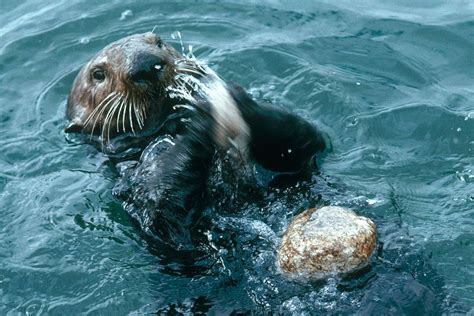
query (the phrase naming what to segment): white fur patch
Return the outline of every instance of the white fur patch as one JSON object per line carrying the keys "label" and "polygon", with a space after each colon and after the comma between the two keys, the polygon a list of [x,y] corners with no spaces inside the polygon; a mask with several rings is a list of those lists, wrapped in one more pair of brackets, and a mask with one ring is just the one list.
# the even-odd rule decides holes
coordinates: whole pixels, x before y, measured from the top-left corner
{"label": "white fur patch", "polygon": [[183,98],[193,103],[198,102],[192,92],[197,92],[202,98],[208,101],[211,106],[211,114],[215,121],[216,125],[213,132],[214,140],[222,149],[226,150],[234,148],[244,156],[246,155],[250,134],[250,130],[233,98],[229,92],[225,83],[215,72],[206,65],[200,64],[200,71],[206,74],[206,79],[202,80],[191,75],[178,74],[176,77],[178,84],[169,86],[167,88],[168,93],[171,98]]}
{"label": "white fur patch", "polygon": [[238,107],[225,85],[221,80],[217,79],[212,81],[206,88],[206,95],[208,100],[212,107],[212,115],[217,124],[214,131],[214,138],[217,144],[223,148],[227,149],[232,146],[239,150],[240,152],[245,153],[250,135],[250,129],[244,120]]}

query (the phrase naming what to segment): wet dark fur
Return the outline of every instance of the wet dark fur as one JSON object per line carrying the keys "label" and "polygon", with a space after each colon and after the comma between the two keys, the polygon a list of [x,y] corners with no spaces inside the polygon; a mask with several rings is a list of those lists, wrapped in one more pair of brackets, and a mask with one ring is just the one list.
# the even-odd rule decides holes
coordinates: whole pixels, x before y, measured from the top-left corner
{"label": "wet dark fur", "polygon": [[[122,174],[121,183],[115,188],[114,193],[126,202],[126,209],[140,224],[142,228],[167,240],[183,243],[190,241],[190,229],[201,216],[201,210],[213,202],[209,193],[221,185],[230,185],[234,189],[244,190],[249,189],[256,193],[263,188],[280,183],[285,179],[298,179],[315,169],[314,155],[325,148],[324,140],[318,130],[309,123],[295,115],[268,105],[260,105],[255,102],[238,86],[231,86],[231,92],[251,130],[249,149],[251,161],[244,161],[238,156],[221,151],[214,142],[212,132],[215,122],[207,109],[211,106],[203,101],[199,106],[199,110],[180,134],[160,137],[145,150],[139,163]],[[271,171],[270,182],[259,181],[255,177],[255,168],[259,165]],[[208,180],[210,172],[216,172],[216,168],[212,168],[216,159],[221,161],[217,169],[228,175],[210,184]],[[224,195],[214,195],[213,198],[225,199]],[[258,197],[254,193],[251,198]],[[245,197],[250,196],[244,192]]]}
{"label": "wet dark fur", "polygon": [[[247,153],[243,153],[238,150],[219,147],[213,134],[216,126],[222,123],[215,120],[208,100],[200,98],[196,104],[189,104],[195,110],[172,111],[173,104],[185,102],[170,99],[161,89],[165,84],[160,80],[171,82],[171,73],[175,70],[173,61],[181,56],[152,33],[127,38],[111,44],[83,68],[76,79],[68,101],[67,113],[71,123],[66,127],[66,132],[96,133],[94,124],[87,124],[87,117],[101,101],[117,89],[123,95],[136,95],[144,87],[153,92],[147,95],[146,103],[148,118],[141,133],[129,133],[132,123],[138,124],[139,119],[130,108],[131,117],[127,122],[119,116],[110,119],[108,128],[117,126],[110,139],[131,136],[131,140],[124,144],[134,145],[133,139],[145,140],[148,145],[138,162],[121,173],[122,178],[113,193],[125,201],[127,212],[136,219],[144,230],[163,239],[185,243],[190,230],[201,215],[200,211],[211,202],[209,198],[209,176],[217,159],[228,161],[219,168],[229,169],[235,183],[246,177],[250,179],[246,183],[253,183],[256,165],[287,177],[297,177],[315,169],[314,155],[325,149],[325,143],[321,134],[312,124],[293,114],[270,105],[256,103],[242,88],[234,84],[226,86],[250,131]],[[107,81],[91,79],[95,68],[101,66],[110,73],[114,80]],[[164,67],[160,73],[146,73],[150,58],[157,58]],[[105,113],[97,116],[98,130],[102,127],[102,137],[107,123]],[[115,63],[102,65],[96,61],[104,56]],[[127,58],[120,57],[120,50],[125,50]],[[148,50],[147,58],[143,58],[143,49]],[[278,178],[272,174],[270,182]],[[188,119],[184,122],[180,120],[183,116]],[[120,130],[121,124],[127,124]],[[127,67],[127,71],[119,67]]]}

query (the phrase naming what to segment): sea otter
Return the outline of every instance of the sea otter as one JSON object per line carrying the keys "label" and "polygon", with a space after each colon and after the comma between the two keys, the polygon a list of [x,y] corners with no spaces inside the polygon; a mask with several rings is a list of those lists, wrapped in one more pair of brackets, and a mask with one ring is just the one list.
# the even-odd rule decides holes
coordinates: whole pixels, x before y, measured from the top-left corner
{"label": "sea otter", "polygon": [[[133,182],[128,188],[126,200],[129,205],[134,205],[131,215],[138,220],[144,229],[156,234],[163,234],[163,225],[171,225],[173,231],[181,231],[190,209],[202,207],[206,202],[204,195],[214,160],[230,152],[233,157],[228,165],[237,169],[245,165],[256,164],[267,170],[281,174],[297,175],[314,166],[314,156],[325,149],[325,142],[322,134],[315,126],[298,116],[270,105],[257,103],[238,85],[224,82],[208,68],[180,54],[153,32],[125,37],[105,47],[80,70],[73,84],[67,103],[67,115],[68,121],[65,131],[85,134],[107,153],[112,154],[132,148],[144,149],[139,163],[122,176],[130,178],[123,181]],[[143,212],[137,211],[141,208],[148,210]]]}

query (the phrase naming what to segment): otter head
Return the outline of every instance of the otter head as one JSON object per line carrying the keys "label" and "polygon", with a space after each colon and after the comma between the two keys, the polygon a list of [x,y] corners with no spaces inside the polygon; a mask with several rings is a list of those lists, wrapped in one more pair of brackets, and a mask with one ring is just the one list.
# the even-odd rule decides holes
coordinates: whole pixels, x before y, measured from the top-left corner
{"label": "otter head", "polygon": [[173,82],[175,75],[175,62],[183,57],[170,46],[166,44],[155,33],[145,33],[130,36],[117,41],[107,46],[96,55],[81,69],[74,82],[67,103],[67,117],[69,121],[65,129],[66,132],[78,132],[91,135],[103,144],[108,142],[113,137],[124,134],[139,134],[159,127],[164,121],[171,110],[172,105],[167,95],[166,88]]}

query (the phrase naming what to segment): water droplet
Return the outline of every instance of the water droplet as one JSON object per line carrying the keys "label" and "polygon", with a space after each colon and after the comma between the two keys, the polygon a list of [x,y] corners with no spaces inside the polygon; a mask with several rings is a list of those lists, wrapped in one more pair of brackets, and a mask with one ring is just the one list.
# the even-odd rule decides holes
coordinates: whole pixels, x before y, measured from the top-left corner
{"label": "water droplet", "polygon": [[218,252],[220,256],[226,256],[228,254],[228,250],[223,248],[220,248]]}
{"label": "water droplet", "polygon": [[133,16],[133,14],[132,10],[126,10],[122,12],[120,18],[121,21],[126,19],[128,17]]}
{"label": "water droplet", "polygon": [[350,120],[349,125],[353,127],[354,126],[355,126],[359,123],[359,119],[356,117],[354,117]]}
{"label": "water droplet", "polygon": [[376,199],[367,199],[367,204],[369,205],[373,205],[377,203],[379,201]]}
{"label": "water droplet", "polygon": [[38,314],[41,306],[41,304],[34,303],[32,304],[31,304],[26,308],[25,313],[27,315],[34,315]]}
{"label": "water droplet", "polygon": [[181,38],[181,35],[179,31],[176,31],[171,34],[171,38],[174,39]]}
{"label": "water droplet", "polygon": [[175,39],[179,39],[181,47],[181,51],[184,56],[185,54],[185,49],[183,44],[182,37],[180,31],[176,31],[171,34],[171,38],[177,40]]}

